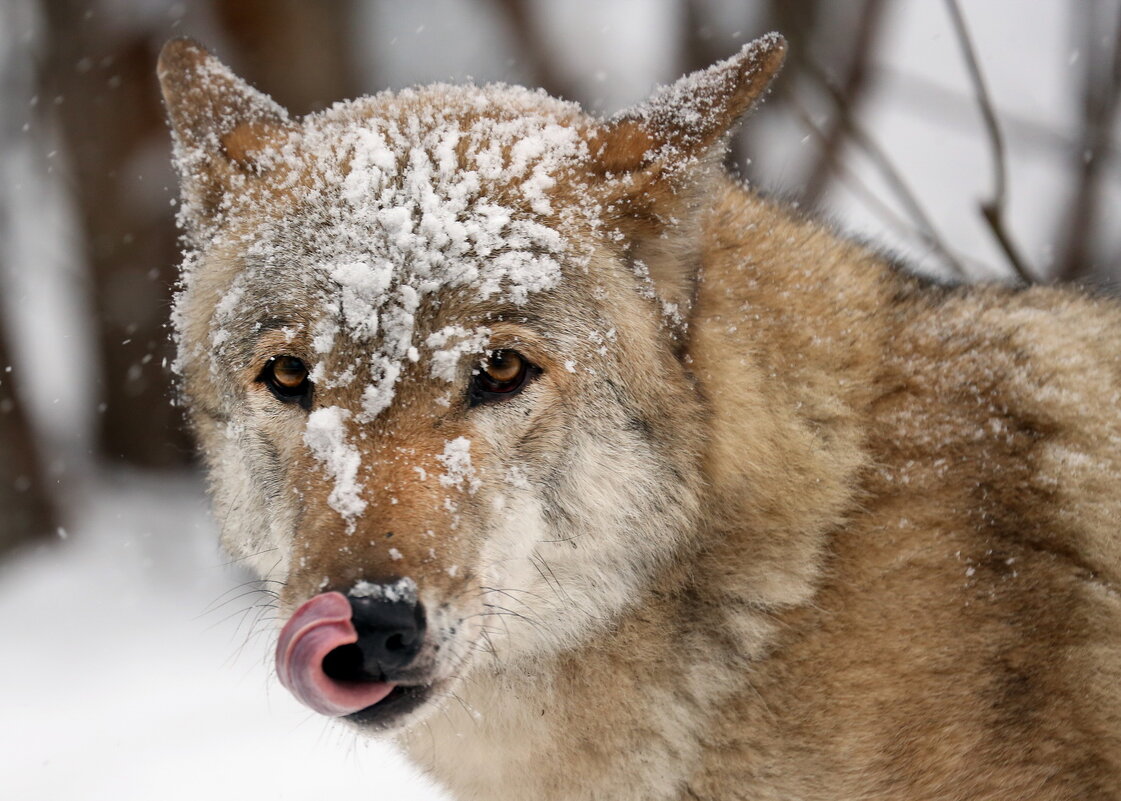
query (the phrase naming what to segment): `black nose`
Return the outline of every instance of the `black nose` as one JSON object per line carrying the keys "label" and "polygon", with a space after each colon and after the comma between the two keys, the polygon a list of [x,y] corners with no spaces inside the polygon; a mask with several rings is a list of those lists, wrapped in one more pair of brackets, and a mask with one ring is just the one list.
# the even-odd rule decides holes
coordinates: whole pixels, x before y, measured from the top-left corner
{"label": "black nose", "polygon": [[339,681],[393,681],[395,673],[411,664],[421,649],[426,626],[423,607],[418,601],[404,600],[387,600],[377,597],[348,597],[352,612],[352,622],[358,635],[357,642],[334,649],[324,658],[323,669],[328,676]]}

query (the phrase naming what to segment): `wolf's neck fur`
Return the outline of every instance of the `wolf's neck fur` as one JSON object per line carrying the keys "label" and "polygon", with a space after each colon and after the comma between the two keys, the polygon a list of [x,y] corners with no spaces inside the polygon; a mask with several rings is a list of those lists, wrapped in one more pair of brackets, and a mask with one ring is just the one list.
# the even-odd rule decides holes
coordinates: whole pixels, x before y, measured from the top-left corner
{"label": "wolf's neck fur", "polygon": [[774,607],[803,603],[812,595],[827,532],[838,525],[854,506],[857,476],[866,459],[862,445],[865,417],[888,332],[882,314],[899,280],[882,260],[814,223],[798,219],[728,183],[706,224],[699,293],[691,324],[689,358],[709,407],[712,434],[707,449],[706,478],[717,500],[709,508],[722,510],[719,518],[712,520],[714,559],[734,558],[745,601]]}

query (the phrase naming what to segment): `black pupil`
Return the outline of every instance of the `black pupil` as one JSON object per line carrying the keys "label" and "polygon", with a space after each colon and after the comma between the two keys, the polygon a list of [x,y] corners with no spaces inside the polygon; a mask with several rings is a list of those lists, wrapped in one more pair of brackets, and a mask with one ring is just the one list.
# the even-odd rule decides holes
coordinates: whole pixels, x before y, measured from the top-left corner
{"label": "black pupil", "polygon": [[535,369],[517,352],[512,350],[495,350],[488,357],[483,367],[474,374],[469,397],[472,406],[491,401],[508,398],[517,394],[528,381]]}

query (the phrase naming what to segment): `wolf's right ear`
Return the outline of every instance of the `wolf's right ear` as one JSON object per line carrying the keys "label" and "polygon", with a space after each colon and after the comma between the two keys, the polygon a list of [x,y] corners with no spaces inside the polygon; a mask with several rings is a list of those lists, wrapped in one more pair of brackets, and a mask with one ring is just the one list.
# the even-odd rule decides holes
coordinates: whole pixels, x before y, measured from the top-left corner
{"label": "wolf's right ear", "polygon": [[167,42],[160,53],[157,70],[175,142],[175,163],[180,174],[187,226],[196,228],[214,220],[225,194],[269,170],[270,155],[293,134],[296,128],[285,109],[238,77],[198,43],[188,38],[178,38]]}
{"label": "wolf's right ear", "polygon": [[675,168],[705,157],[764,94],[783,64],[787,50],[784,38],[776,33],[770,33],[749,43],[737,54],[708,68],[688,75],[668,86],[662,87],[644,102],[623,111],[613,117],[594,139],[593,148],[600,170],[615,174],[654,173]]}
{"label": "wolf's right ear", "polygon": [[761,99],[784,62],[787,43],[775,32],[754,40],[734,56],[658,90],[647,101],[622,112],[595,128],[589,137],[591,178],[598,191],[609,222],[627,241],[631,258],[647,270],[658,295],[678,319],[688,316],[697,280],[697,217],[712,203],[713,181],[723,174],[719,165],[730,130]]}

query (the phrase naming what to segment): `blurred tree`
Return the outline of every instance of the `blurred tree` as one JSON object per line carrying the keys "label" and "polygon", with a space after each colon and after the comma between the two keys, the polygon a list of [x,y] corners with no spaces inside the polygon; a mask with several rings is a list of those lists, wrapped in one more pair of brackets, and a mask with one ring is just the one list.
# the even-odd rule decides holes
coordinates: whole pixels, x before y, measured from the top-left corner
{"label": "blurred tree", "polygon": [[[1095,247],[1096,234],[1101,223],[1101,205],[1105,198],[1108,164],[1112,155],[1121,93],[1121,15],[1115,2],[1095,0],[1073,16],[1078,35],[1077,48],[1082,66],[1080,83],[1081,113],[1078,128],[1078,141],[1071,151],[1070,173],[1073,177],[1073,197],[1064,214],[1060,215],[1056,252],[1059,256],[1053,276],[1059,280],[1075,280],[1095,276],[1116,281],[1118,276],[1109,274],[1118,267],[1119,253],[1099,253]],[[1113,34],[1102,34],[1112,29]]]}
{"label": "blurred tree", "polygon": [[[176,466],[189,461],[191,450],[178,410],[171,405],[167,319],[179,256],[176,233],[168,206],[174,181],[168,162],[169,141],[154,70],[158,49],[172,34],[167,15],[126,13],[129,6],[85,0],[41,0],[48,31],[40,84],[46,110],[53,115],[65,149],[93,282],[93,303],[100,358],[98,451],[102,457],[147,467]],[[216,23],[232,52],[221,54],[246,77],[298,113],[319,108],[336,99],[360,93],[352,56],[352,2],[308,3],[297,0],[215,0],[191,11]]]}
{"label": "blurred tree", "polygon": [[582,103],[587,101],[578,88],[566,80],[550,56],[549,31],[534,14],[533,5],[523,0],[492,0],[505,21],[530,78],[528,82],[554,96]]}
{"label": "blurred tree", "polygon": [[42,0],[47,27],[46,52],[39,76],[44,109],[51,113],[65,149],[74,199],[85,241],[85,257],[91,271],[100,368],[97,446],[101,457],[141,466],[160,467],[186,463],[190,451],[177,409],[171,407],[168,370],[171,350],[165,327],[178,256],[176,234],[163,189],[171,180],[162,160],[167,138],[153,70],[158,46],[150,29],[106,12],[87,0]]}
{"label": "blurred tree", "polygon": [[216,18],[235,49],[228,57],[237,72],[294,113],[301,114],[321,109],[338,100],[356,96],[372,89],[360,80],[354,57],[354,49],[358,42],[353,33],[354,0],[334,0],[324,3],[310,3],[305,0],[212,0]]}
{"label": "blurred tree", "polygon": [[18,545],[37,539],[41,539],[55,528],[54,513],[40,463],[35,440],[20,398],[15,390],[10,354],[4,329],[0,325],[0,455],[0,518],[0,554]]}
{"label": "blurred tree", "polygon": [[[868,85],[869,66],[876,49],[877,39],[883,22],[886,0],[861,0],[859,8],[851,17],[851,30],[847,32],[845,53],[834,54],[834,63],[841,61],[840,66],[825,67],[816,60],[808,47],[797,63],[802,71],[821,84],[834,96],[837,108],[823,133],[820,153],[810,172],[802,194],[802,201],[815,207],[833,176],[838,151],[845,141],[849,119],[857,113]],[[835,76],[829,73],[834,70],[840,74]]]}

